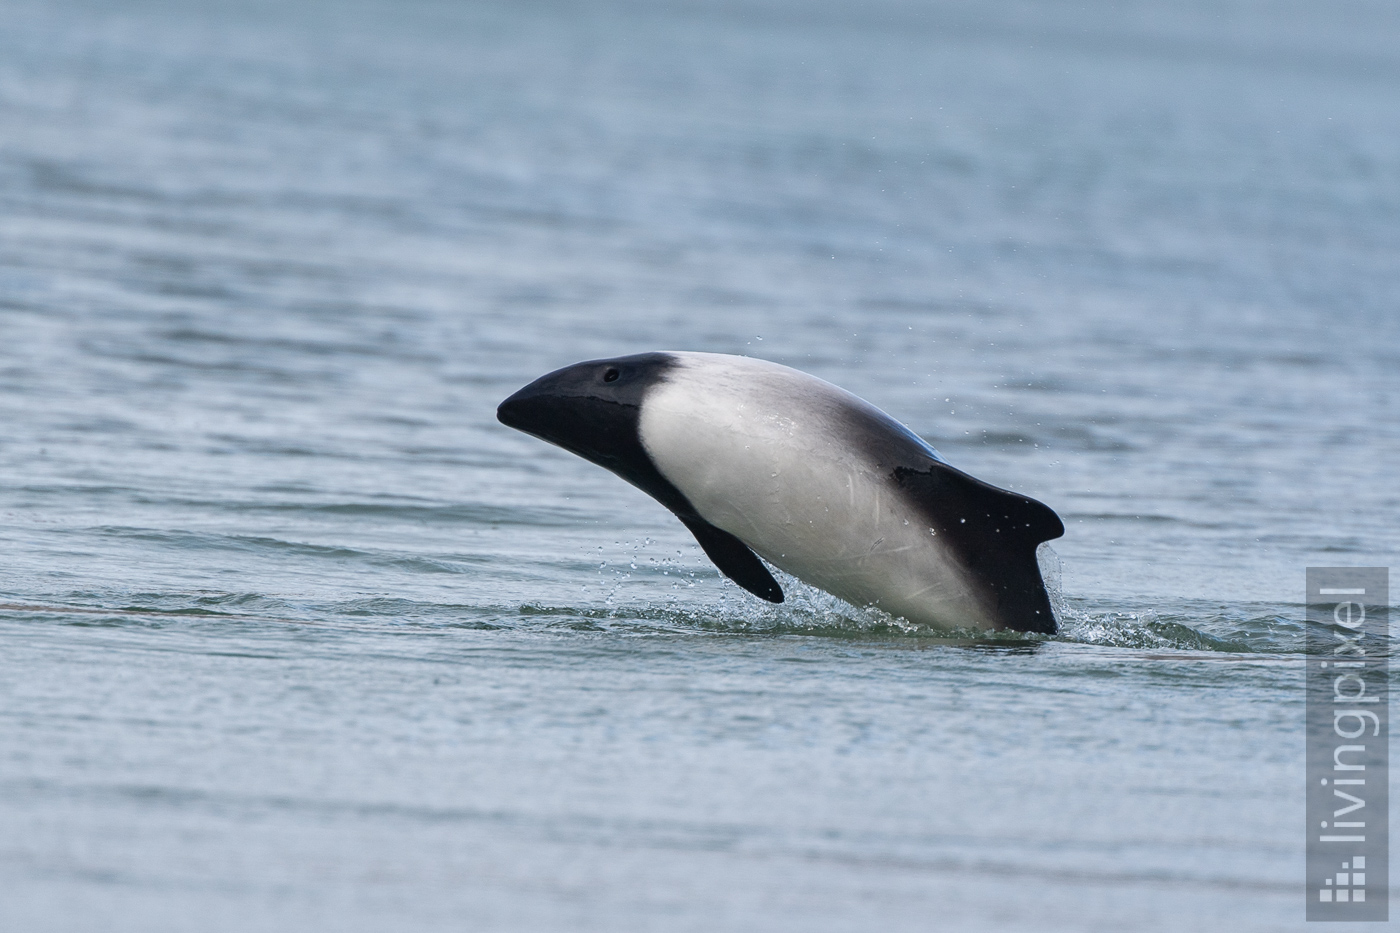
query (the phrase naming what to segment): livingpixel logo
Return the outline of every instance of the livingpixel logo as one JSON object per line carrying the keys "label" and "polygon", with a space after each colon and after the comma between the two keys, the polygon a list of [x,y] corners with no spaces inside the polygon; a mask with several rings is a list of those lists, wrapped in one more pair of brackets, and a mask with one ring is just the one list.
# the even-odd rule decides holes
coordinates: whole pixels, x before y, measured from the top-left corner
{"label": "livingpixel logo", "polygon": [[1323,903],[1333,902],[1340,903],[1360,903],[1366,901],[1365,880],[1366,857],[1357,855],[1349,861],[1341,862],[1341,870],[1336,873],[1335,877],[1329,877],[1323,881],[1323,885],[1318,892],[1318,900]]}
{"label": "livingpixel logo", "polygon": [[1388,837],[1388,707],[1389,617],[1388,568],[1308,568],[1307,573],[1306,701],[1307,837],[1306,917],[1310,921],[1388,921],[1389,842]]}

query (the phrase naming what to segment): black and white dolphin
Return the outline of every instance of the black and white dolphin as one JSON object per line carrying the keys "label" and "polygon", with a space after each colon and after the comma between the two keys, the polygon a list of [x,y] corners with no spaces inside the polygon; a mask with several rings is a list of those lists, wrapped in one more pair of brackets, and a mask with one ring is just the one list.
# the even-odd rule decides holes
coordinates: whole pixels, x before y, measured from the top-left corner
{"label": "black and white dolphin", "polygon": [[988,485],[952,467],[913,432],[864,400],[811,375],[764,360],[710,353],[656,352],[577,364],[543,376],[502,402],[497,413],[501,423],[542,438],[609,469],[663,503],[689,528],[718,569],[752,594],[781,603],[783,591],[759,558],[858,606],[873,606],[920,624],[1054,633],[1055,621],[1036,559],[1036,546],[1064,533],[1056,513],[1038,501]]}

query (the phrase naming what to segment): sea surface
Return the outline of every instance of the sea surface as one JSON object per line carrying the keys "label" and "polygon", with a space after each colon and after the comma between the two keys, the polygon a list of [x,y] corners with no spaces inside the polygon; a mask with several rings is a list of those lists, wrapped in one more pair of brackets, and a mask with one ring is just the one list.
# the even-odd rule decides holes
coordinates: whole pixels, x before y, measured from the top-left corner
{"label": "sea surface", "polygon": [[[1389,0],[538,2],[0,2],[0,929],[8,931],[1257,931],[1303,929],[1302,601],[1306,566],[1400,565],[1400,6]],[[583,359],[656,349],[738,352],[797,366],[858,393],[906,423],[966,472],[1049,503],[1068,528],[1042,555],[1062,626],[1054,638],[938,632],[850,606],[786,577],[787,604],[770,607],[720,577],[673,516],[609,473],[495,422],[495,404],[540,373]]]}

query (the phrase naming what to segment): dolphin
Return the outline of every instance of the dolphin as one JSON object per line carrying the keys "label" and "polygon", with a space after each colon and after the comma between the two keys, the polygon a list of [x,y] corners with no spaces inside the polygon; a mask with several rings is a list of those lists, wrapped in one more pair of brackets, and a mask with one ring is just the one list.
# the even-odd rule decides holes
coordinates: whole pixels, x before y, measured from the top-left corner
{"label": "dolphin", "polygon": [[872,606],[920,625],[1052,633],[1057,627],[1035,554],[1039,543],[1062,536],[1065,527],[1054,511],[1034,499],[991,486],[949,465],[934,448],[889,415],[852,394],[807,373],[761,359],[712,353],[666,351],[583,362],[548,373],[499,404],[498,420],[603,466],[652,496],[680,518],[721,573],[765,601],[783,602],[783,592],[763,561],[857,606]]}

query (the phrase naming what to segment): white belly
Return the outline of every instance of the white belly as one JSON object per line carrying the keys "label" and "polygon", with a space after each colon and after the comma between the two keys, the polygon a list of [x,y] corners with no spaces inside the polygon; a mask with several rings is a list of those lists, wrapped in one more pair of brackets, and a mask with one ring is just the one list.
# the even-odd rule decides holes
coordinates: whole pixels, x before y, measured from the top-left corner
{"label": "white belly", "polygon": [[[918,511],[910,506],[892,481],[889,468],[851,444],[847,423],[839,416],[843,406],[866,405],[856,397],[814,377],[768,362],[700,354],[677,353],[683,364],[649,392],[642,408],[640,430],[643,445],[661,473],[684,494],[705,520],[739,538],[770,563],[857,605],[872,605],[912,621],[938,625],[993,627],[961,570]],[[703,371],[683,365],[689,357],[704,364]]]}

